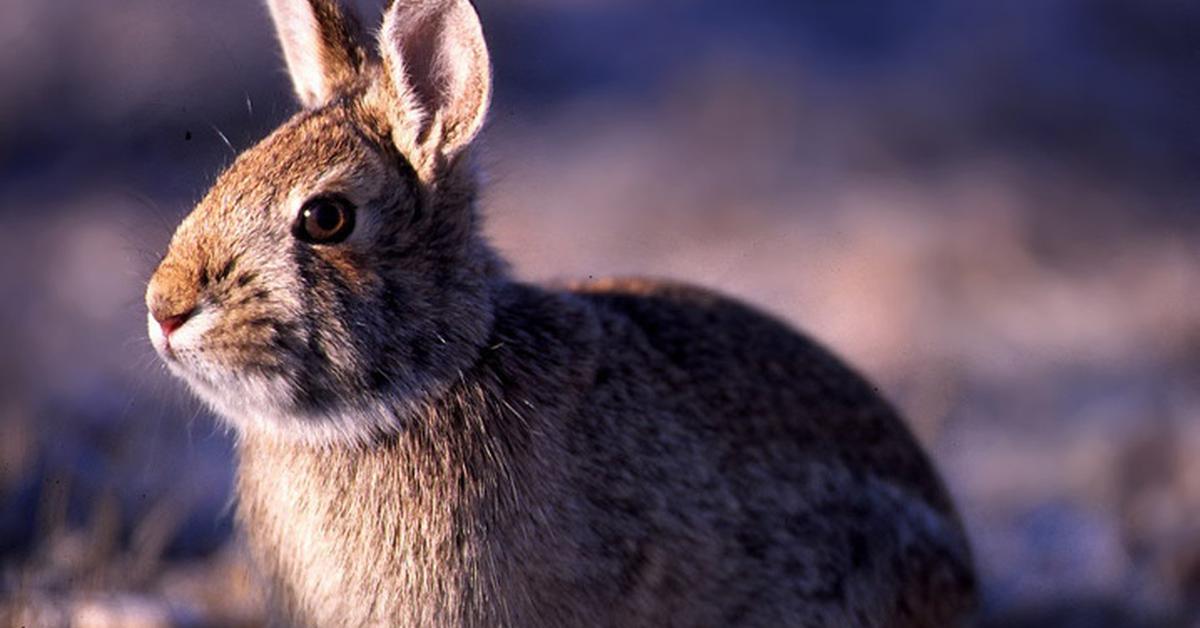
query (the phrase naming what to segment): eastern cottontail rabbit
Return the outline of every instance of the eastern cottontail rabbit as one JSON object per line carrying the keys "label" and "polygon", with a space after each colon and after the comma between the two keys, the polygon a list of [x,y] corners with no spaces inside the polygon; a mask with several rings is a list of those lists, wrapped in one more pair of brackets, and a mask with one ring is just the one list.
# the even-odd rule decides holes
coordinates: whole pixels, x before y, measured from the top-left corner
{"label": "eastern cottontail rabbit", "polygon": [[975,600],[972,567],[964,532],[933,467],[893,411],[863,380],[814,343],[750,307],[695,287],[644,280],[609,280],[549,290],[515,281],[481,234],[469,149],[483,122],[490,95],[490,65],[477,15],[467,0],[397,0],[387,9],[376,47],[368,47],[357,24],[331,0],[271,0],[269,4],[303,111],[238,158],[178,230],[147,291],[150,336],[170,368],[237,430],[239,522],[294,622],[313,625],[504,626],[950,626],[965,620]]}

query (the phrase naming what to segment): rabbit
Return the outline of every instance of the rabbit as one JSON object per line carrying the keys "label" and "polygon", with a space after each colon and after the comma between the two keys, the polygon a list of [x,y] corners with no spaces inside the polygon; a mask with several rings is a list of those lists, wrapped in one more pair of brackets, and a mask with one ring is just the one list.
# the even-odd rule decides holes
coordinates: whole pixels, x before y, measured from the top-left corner
{"label": "rabbit", "polygon": [[701,288],[665,280],[609,279],[541,286],[519,281],[484,236],[476,201],[480,182],[471,152],[485,120],[493,84],[479,16],[468,0],[396,0],[386,7],[373,45],[350,11],[332,0],[268,0],[301,111],[234,161],[177,229],[146,290],[149,336],[167,366],[228,424],[236,436],[237,522],[287,622],[315,626],[955,626],[972,620],[976,582],[968,538],[938,473],[897,414],[866,381],[817,343],[753,307]]}

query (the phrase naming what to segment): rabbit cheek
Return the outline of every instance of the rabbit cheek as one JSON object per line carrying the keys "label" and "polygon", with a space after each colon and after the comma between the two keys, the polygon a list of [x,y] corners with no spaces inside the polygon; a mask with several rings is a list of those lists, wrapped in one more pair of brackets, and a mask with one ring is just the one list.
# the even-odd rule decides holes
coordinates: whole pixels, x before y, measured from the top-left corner
{"label": "rabbit cheek", "polygon": [[322,256],[332,270],[340,275],[343,284],[361,298],[376,291],[381,283],[377,275],[368,269],[366,256],[350,249],[334,249],[323,252]]}
{"label": "rabbit cheek", "polygon": [[287,325],[267,314],[252,314],[249,319],[241,312],[228,313],[223,318],[214,310],[211,314],[213,321],[197,327],[194,340],[190,340],[187,348],[177,349],[177,360],[171,366],[173,371],[191,384],[192,388],[219,413],[229,417],[237,417],[249,412],[269,412],[286,406],[294,393],[287,373],[299,370],[297,341]]}

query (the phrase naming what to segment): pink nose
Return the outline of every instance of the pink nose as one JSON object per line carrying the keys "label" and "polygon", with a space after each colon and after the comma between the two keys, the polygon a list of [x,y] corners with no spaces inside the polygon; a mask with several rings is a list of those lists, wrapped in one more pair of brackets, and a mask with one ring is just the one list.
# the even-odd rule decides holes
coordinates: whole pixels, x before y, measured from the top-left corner
{"label": "pink nose", "polygon": [[160,318],[156,313],[155,318],[165,336],[169,337],[173,332],[186,323],[188,319],[192,316],[195,310],[193,309],[183,313],[174,315],[167,316]]}

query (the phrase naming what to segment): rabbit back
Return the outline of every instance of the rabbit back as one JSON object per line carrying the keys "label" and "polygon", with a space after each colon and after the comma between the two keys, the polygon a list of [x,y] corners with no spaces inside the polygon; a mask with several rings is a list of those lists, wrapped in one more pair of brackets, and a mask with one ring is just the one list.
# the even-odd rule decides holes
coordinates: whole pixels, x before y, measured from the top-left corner
{"label": "rabbit back", "polygon": [[589,541],[611,573],[654,618],[620,623],[699,625],[952,625],[972,604],[974,589],[969,548],[953,506],[933,467],[896,413],[866,382],[820,346],[782,324],[738,302],[709,291],[676,283],[633,279],[593,282],[571,286],[597,312],[604,341],[591,390],[569,433],[569,454],[578,461],[578,489],[596,521]]}

